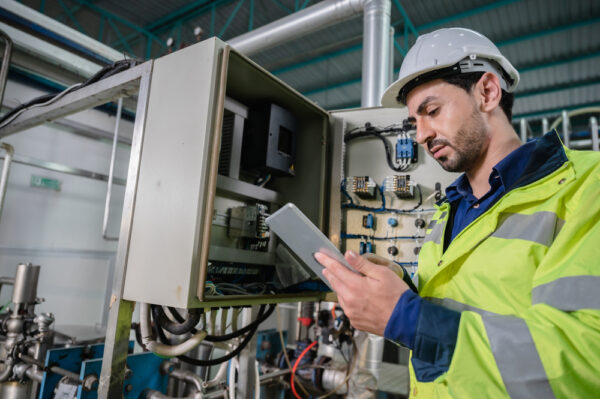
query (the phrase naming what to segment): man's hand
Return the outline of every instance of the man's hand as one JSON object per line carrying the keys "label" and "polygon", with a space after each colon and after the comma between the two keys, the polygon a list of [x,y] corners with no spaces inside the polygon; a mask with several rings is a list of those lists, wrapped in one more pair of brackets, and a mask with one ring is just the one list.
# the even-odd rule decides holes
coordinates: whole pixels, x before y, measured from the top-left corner
{"label": "man's hand", "polygon": [[344,266],[335,260],[322,253],[315,254],[315,259],[326,268],[323,273],[337,294],[339,302],[354,327],[360,330],[383,336],[388,321],[400,297],[409,287],[396,273],[386,266],[374,264],[352,251],[347,251],[345,257],[349,264],[362,275],[351,272]]}

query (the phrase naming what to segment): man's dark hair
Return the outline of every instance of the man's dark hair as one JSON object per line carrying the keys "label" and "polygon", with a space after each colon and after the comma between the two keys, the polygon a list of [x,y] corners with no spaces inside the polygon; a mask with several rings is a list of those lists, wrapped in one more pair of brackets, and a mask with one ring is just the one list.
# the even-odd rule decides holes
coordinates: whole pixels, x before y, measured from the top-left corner
{"label": "man's dark hair", "polygon": [[[483,76],[484,72],[472,72],[470,73],[464,73],[442,78],[446,82],[460,87],[469,93],[470,93],[472,88],[480,79]],[[514,94],[502,90],[502,94],[500,102],[500,106],[507,117],[508,121],[512,123],[512,109],[514,101]]]}

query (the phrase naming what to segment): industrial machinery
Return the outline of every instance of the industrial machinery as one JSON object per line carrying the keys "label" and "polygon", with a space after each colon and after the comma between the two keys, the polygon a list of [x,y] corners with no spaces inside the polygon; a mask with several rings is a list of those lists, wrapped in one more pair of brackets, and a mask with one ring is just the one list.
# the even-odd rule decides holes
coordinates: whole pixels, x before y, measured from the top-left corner
{"label": "industrial machinery", "polygon": [[[7,135],[86,108],[137,93],[136,116],[123,211],[106,341],[102,361],[95,363],[96,373],[85,374],[91,365],[81,364],[61,381],[62,388],[83,397],[86,388],[103,398],[137,393],[140,386],[126,381],[137,372],[129,363],[127,353],[134,303],[140,304],[140,323],[134,325],[142,349],[178,360],[154,363],[154,372],[181,380],[192,386],[182,395],[222,395],[225,389],[246,398],[259,387],[286,384],[315,395],[348,392],[354,374],[374,374],[371,347],[381,345],[382,339],[358,339],[342,309],[320,301],[336,299],[269,231],[263,220],[286,202],[294,202],[339,248],[374,253],[397,262],[414,275],[417,257],[434,200],[453,177],[439,172],[432,161],[419,155],[403,111],[377,108],[327,112],[215,37],[147,63],[119,62],[96,77],[59,95],[47,105],[29,109],[26,105],[0,121],[0,135]],[[275,310],[275,303],[303,302],[295,349],[288,350],[281,333],[281,353],[272,353],[257,365],[256,335],[260,326]],[[159,384],[140,391],[148,398],[175,397],[177,389],[168,390]],[[36,378],[36,367],[45,367],[38,358],[22,371]],[[5,363],[9,365],[29,359],[10,354]],[[228,385],[223,381],[228,366]]]}

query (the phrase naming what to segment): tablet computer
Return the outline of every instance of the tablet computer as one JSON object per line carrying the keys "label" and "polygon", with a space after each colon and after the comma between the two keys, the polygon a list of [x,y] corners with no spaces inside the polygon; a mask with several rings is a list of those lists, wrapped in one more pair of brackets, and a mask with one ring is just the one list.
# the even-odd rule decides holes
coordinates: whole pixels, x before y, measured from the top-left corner
{"label": "tablet computer", "polygon": [[269,227],[303,263],[307,266],[331,289],[329,282],[324,277],[322,273],[324,267],[314,259],[314,253],[321,252],[336,260],[350,270],[358,274],[348,263],[344,257],[330,240],[292,203],[288,203],[265,220]]}

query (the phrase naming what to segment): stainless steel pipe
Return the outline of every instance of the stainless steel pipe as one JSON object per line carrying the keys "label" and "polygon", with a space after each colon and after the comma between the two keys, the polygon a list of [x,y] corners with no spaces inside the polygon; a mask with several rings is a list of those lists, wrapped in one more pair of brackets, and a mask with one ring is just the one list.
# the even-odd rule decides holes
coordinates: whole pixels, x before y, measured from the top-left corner
{"label": "stainless steel pipe", "polygon": [[362,90],[361,105],[365,107],[379,106],[382,94],[389,82],[390,56],[390,30],[391,0],[326,0],[312,6],[230,40],[229,44],[238,51],[247,55],[251,55],[294,39],[336,23],[349,19],[363,12],[363,53]]}
{"label": "stainless steel pipe", "polygon": [[570,121],[568,112],[565,110],[563,111],[562,112],[562,125],[563,139],[563,143],[565,147],[570,148],[569,143],[570,145]]}
{"label": "stainless steel pipe", "polygon": [[361,107],[370,107],[379,106],[381,97],[388,83],[389,75],[389,53],[390,39],[389,32],[390,26],[391,4],[390,0],[366,0],[364,8],[363,49],[362,78],[362,84]]}
{"label": "stainless steel pipe", "polygon": [[234,49],[247,55],[251,55],[294,39],[336,23],[341,22],[358,15],[362,12],[365,0],[326,0],[312,6],[251,31],[232,39],[228,42]]}

